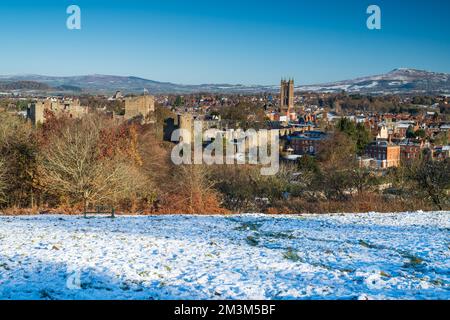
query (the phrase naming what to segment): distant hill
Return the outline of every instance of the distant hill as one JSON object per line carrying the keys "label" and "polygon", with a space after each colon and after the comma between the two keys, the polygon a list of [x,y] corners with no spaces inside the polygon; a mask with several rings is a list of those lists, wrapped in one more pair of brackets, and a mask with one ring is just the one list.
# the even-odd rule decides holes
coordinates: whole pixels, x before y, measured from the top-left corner
{"label": "distant hill", "polygon": [[[79,92],[110,94],[118,90],[128,93],[139,93],[146,89],[153,94],[170,93],[177,93],[184,94],[200,92],[237,93],[279,92],[279,85],[267,86],[262,85],[216,84],[185,85],[166,82],[161,82],[130,76],[98,75],[90,75],[61,77],[34,75],[0,76],[0,90],[7,90],[28,89],[45,91],[49,90]],[[412,69],[395,69],[389,73],[330,83],[314,85],[296,85],[296,91],[326,92],[337,92],[344,91],[352,93],[379,94],[408,93],[422,93],[426,92],[441,93],[450,93],[450,75],[445,73],[438,73]]]}
{"label": "distant hill", "polygon": [[52,89],[51,88],[51,87],[43,83],[38,82],[34,81],[12,81],[6,82],[0,81],[0,90],[5,91],[26,90],[35,90],[39,91]]}
{"label": "distant hill", "polygon": [[76,86],[68,85],[62,85],[54,88],[55,90],[60,91],[65,91],[78,92],[78,93],[83,91],[82,89]]}
{"label": "distant hill", "polygon": [[253,86],[222,84],[212,84],[190,85],[177,84],[168,82],[160,82],[132,76],[96,75],[90,75],[62,77],[35,75],[19,75],[17,76],[0,76],[0,80],[17,81],[33,81],[45,84],[54,88],[60,88],[77,87],[85,92],[96,93],[113,93],[118,90],[128,93],[138,93],[143,92],[144,88],[150,92],[155,94],[164,93],[185,93],[185,94],[197,92],[218,92],[249,93],[265,91],[273,91],[277,90],[277,86]]}
{"label": "distant hill", "polygon": [[421,70],[401,68],[393,70],[388,73],[380,75],[364,77],[351,80],[341,81],[332,83],[308,86],[300,86],[295,88],[298,90],[312,91],[319,92],[335,92],[344,91],[352,93],[382,94],[403,93],[421,93],[425,92],[446,93],[450,93],[450,74],[430,72]]}

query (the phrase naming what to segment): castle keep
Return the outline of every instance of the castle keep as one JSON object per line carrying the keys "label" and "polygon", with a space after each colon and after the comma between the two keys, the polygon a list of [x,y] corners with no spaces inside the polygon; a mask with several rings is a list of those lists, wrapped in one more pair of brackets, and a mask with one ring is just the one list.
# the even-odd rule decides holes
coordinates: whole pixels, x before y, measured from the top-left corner
{"label": "castle keep", "polygon": [[143,117],[144,121],[147,121],[149,116],[155,111],[155,100],[153,96],[146,94],[145,95],[136,97],[129,97],[125,98],[125,113],[124,117],[126,121],[137,117]]}

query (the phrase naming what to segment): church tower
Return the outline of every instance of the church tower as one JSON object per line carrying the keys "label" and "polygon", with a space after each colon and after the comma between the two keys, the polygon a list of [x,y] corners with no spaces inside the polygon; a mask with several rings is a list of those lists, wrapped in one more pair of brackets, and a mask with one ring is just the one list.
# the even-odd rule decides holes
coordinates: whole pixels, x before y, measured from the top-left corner
{"label": "church tower", "polygon": [[280,95],[280,111],[282,115],[286,115],[288,120],[289,120],[291,112],[295,111],[294,110],[294,82],[293,78],[288,80],[281,80]]}

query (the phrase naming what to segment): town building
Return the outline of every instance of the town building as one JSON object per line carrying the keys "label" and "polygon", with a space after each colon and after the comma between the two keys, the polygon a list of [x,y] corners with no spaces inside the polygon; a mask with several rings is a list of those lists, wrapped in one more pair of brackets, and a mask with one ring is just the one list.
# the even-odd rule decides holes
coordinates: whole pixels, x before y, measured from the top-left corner
{"label": "town building", "polygon": [[111,97],[107,99],[110,101],[122,100],[124,97],[121,91],[116,91],[116,93]]}
{"label": "town building", "polygon": [[320,131],[306,131],[302,133],[300,132],[295,132],[287,137],[288,145],[293,151],[294,155],[315,155],[320,150],[320,146],[322,142],[327,138],[327,133]]}
{"label": "town building", "polygon": [[394,137],[402,139],[407,137],[407,133],[410,128],[413,132],[419,129],[415,121],[397,121],[399,122],[394,122],[393,127],[394,125]]}
{"label": "town building", "polygon": [[387,141],[377,141],[370,144],[366,147],[365,154],[366,157],[376,160],[376,167],[383,169],[392,167],[396,167],[400,166],[400,146],[391,143]]}
{"label": "town building", "polygon": [[436,146],[433,151],[433,159],[437,160],[441,160],[450,159],[450,145],[446,145],[448,146]]}
{"label": "town building", "polygon": [[379,130],[376,137],[377,140],[388,140],[390,135],[392,134],[389,130],[386,125],[380,125],[379,128]]}
{"label": "town building", "polygon": [[403,163],[413,161],[417,159],[421,156],[422,151],[426,146],[426,144],[422,141],[420,141],[412,139],[405,139],[399,144],[400,146],[400,158]]}

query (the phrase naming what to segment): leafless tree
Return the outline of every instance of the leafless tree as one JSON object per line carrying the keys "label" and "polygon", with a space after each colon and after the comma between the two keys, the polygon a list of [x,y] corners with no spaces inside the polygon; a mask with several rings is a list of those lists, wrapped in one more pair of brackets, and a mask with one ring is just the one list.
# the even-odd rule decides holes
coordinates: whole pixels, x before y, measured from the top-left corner
{"label": "leafless tree", "polygon": [[419,162],[410,169],[411,178],[416,182],[416,189],[432,201],[432,203],[440,210],[447,208],[450,202],[449,192],[450,188],[450,159],[446,159],[441,162],[425,158]]}
{"label": "leafless tree", "polygon": [[130,162],[128,157],[119,153],[111,157],[102,157],[99,147],[101,137],[100,132],[102,125],[101,121],[90,117],[86,117],[80,121],[73,122],[63,130],[61,135],[55,138],[44,151],[42,160],[45,185],[56,194],[66,196],[74,202],[82,202],[85,209],[91,204],[95,203],[110,204],[115,204],[143,186],[145,180],[140,174],[138,169]]}

